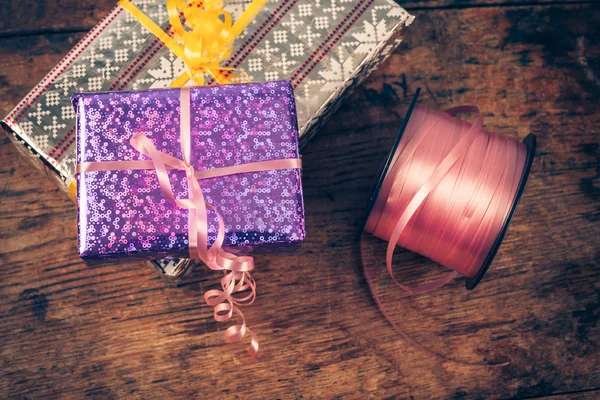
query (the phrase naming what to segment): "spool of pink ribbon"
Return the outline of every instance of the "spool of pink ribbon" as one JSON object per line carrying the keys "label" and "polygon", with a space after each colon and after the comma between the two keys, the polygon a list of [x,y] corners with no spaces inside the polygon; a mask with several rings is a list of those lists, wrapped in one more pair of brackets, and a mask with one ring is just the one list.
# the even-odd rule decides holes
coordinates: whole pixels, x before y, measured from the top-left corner
{"label": "spool of pink ribbon", "polygon": [[[440,287],[460,275],[465,276],[467,289],[475,288],[488,269],[502,241],[525,186],[535,153],[536,139],[533,134],[528,135],[523,142],[482,129],[483,119],[477,107],[467,106],[454,108],[444,112],[416,105],[419,93],[417,89],[399,133],[378,177],[368,205],[364,231],[388,242],[385,260],[388,272],[398,286],[411,293],[425,293]],[[392,259],[397,245],[424,256],[448,268],[450,272],[434,282],[415,287],[404,284],[394,275]],[[456,114],[465,112],[478,114],[473,124],[455,118]],[[399,329],[401,334],[419,347],[445,360],[449,359],[425,349]],[[393,324],[376,296],[375,300],[387,320]],[[373,293],[372,281],[366,276]],[[483,365],[464,362],[459,362],[468,365]]]}

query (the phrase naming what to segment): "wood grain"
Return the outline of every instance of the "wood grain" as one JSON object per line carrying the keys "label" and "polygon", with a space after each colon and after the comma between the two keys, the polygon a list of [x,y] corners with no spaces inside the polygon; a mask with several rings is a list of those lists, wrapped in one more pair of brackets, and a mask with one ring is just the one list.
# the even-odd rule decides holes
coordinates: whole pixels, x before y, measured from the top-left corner
{"label": "wood grain", "polygon": [[[457,398],[597,398],[600,394],[600,268],[600,108],[600,8],[593,4],[554,6],[487,7],[417,11],[417,20],[406,43],[349,99],[303,153],[308,237],[300,253],[258,257],[259,299],[244,312],[261,339],[262,357],[257,361],[248,360],[243,345],[225,345],[222,332],[226,325],[215,323],[200,296],[217,277],[199,269],[180,288],[169,287],[142,263],[87,268],[76,256],[75,206],[19,156],[6,138],[0,141],[0,398],[193,398]],[[371,298],[361,266],[357,234],[373,176],[391,143],[415,88],[423,88],[422,103],[443,108],[470,102],[481,106],[488,128],[519,138],[535,132],[540,142],[530,181],[507,236],[485,280],[475,291],[467,292],[461,279],[429,295],[407,296],[392,287],[383,270],[383,244],[374,239],[366,240],[367,275],[371,276],[387,310],[410,336],[435,351],[467,361],[500,361],[510,357],[511,366],[500,370],[477,369],[441,362],[409,345],[384,320]],[[82,35],[78,33],[0,38],[0,112],[6,113]],[[397,272],[410,283],[437,277],[442,271],[420,257],[399,251]]]}

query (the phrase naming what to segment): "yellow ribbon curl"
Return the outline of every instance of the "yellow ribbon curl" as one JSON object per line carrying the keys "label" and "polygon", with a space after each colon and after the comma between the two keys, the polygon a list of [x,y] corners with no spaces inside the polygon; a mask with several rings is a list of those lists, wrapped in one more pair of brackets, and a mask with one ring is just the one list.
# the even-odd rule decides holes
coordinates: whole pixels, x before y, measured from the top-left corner
{"label": "yellow ribbon curl", "polygon": [[[186,68],[185,72],[168,86],[173,87],[183,87],[190,79],[200,86],[205,84],[204,74],[208,74],[220,84],[231,83],[238,80],[249,81],[248,75],[241,69],[221,67],[221,63],[230,57],[233,43],[246,27],[256,16],[268,0],[254,0],[234,23],[231,14],[224,10],[222,0],[167,0],[166,4],[172,31],[174,35],[170,36],[140,10],[128,0],[119,0],[118,4],[130,13],[139,22],[154,34],[167,47],[178,57],[182,59]],[[182,23],[181,13],[183,17],[184,23]]]}

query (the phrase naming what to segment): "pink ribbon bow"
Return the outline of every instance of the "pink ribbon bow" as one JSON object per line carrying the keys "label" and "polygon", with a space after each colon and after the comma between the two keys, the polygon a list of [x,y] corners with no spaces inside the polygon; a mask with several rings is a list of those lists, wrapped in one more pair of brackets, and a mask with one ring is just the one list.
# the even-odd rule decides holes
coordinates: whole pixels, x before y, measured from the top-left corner
{"label": "pink ribbon bow", "polygon": [[[222,249],[225,234],[223,218],[213,206],[205,201],[199,180],[208,178],[242,173],[301,168],[301,162],[299,158],[265,161],[198,171],[190,163],[191,142],[190,135],[190,88],[180,88],[180,138],[183,161],[158,150],[150,139],[141,133],[136,133],[130,140],[131,145],[140,153],[151,159],[145,160],[95,162],[85,162],[77,165],[76,173],[91,171],[135,170],[152,169],[156,171],[161,191],[169,200],[180,207],[188,210],[188,235],[190,258],[201,259],[210,269],[224,272],[220,290],[208,290],[203,297],[209,306],[214,307],[214,319],[221,322],[229,320],[235,314],[240,317],[242,323],[228,327],[225,332],[225,339],[230,343],[239,341],[249,332],[252,338],[248,353],[253,357],[258,353],[259,345],[256,336],[247,326],[243,315],[237,306],[252,304],[256,297],[256,284],[250,273],[254,268],[254,259],[249,256],[237,256]],[[175,199],[168,175],[168,169],[185,170],[190,194],[189,199]],[[207,208],[214,211],[218,218],[218,230],[215,242],[209,248],[208,243],[208,231]],[[250,294],[239,294],[249,290]]]}

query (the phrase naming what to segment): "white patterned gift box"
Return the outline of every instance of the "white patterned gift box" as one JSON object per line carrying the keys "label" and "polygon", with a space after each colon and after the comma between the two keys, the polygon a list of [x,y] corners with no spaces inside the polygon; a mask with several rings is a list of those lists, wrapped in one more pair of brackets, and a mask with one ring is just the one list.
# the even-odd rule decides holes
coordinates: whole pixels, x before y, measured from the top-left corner
{"label": "white patterned gift box", "polygon": [[[271,0],[235,42],[231,58],[223,66],[244,69],[254,81],[290,79],[295,91],[301,146],[316,133],[351,90],[381,64],[400,43],[413,17],[391,0]],[[75,169],[75,119],[70,100],[72,94],[78,92],[165,88],[184,71],[183,62],[179,59],[125,10],[117,6],[100,21],[30,93],[1,121],[19,149],[66,192],[75,193],[72,179]],[[161,27],[169,27],[165,0],[133,0],[134,4]],[[235,17],[241,14],[251,0],[225,0],[225,9]],[[183,269],[180,262],[155,263],[155,267],[168,275],[179,275]]]}

